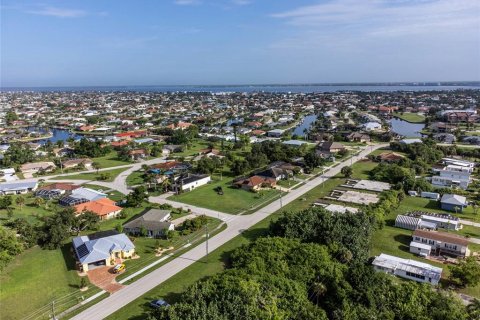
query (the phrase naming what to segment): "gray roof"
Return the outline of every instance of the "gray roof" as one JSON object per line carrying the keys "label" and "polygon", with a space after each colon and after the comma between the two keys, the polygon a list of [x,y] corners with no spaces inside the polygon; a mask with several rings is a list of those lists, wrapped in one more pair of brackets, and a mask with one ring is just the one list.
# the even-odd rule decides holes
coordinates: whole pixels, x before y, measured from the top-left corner
{"label": "gray roof", "polygon": [[135,219],[124,224],[124,228],[129,229],[139,229],[143,227],[148,230],[157,231],[163,230],[168,228],[172,223],[166,220],[170,217],[170,211],[168,210],[151,209],[141,216]]}
{"label": "gray roof", "polygon": [[466,197],[454,194],[444,194],[441,199],[441,203],[456,205],[461,206],[466,206],[467,204]]}
{"label": "gray roof", "polygon": [[130,240],[124,233],[92,240],[90,240],[88,236],[81,236],[73,239],[73,245],[78,259],[80,263],[91,263],[110,258],[111,252],[119,250],[124,251],[128,251],[135,248],[134,244]]}
{"label": "gray roof", "polygon": [[92,201],[107,197],[107,195],[98,191],[91,189],[81,187],[83,188],[79,188],[72,191],[71,197],[76,198],[81,198],[86,199],[90,201]]}
{"label": "gray roof", "polygon": [[33,189],[37,187],[37,182],[33,181],[34,182],[14,182],[0,183],[0,192],[14,191],[19,190]]}

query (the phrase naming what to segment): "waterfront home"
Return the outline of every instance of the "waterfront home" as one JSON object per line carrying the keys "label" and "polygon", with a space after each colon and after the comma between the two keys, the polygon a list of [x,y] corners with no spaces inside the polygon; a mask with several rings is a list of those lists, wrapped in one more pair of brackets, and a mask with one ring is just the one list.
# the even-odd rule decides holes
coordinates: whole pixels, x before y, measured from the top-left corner
{"label": "waterfront home", "polygon": [[382,253],[374,259],[372,263],[375,271],[395,275],[407,279],[423,283],[428,283],[434,285],[438,284],[442,275],[442,269],[425,263],[409,259],[405,259],[385,254]]}

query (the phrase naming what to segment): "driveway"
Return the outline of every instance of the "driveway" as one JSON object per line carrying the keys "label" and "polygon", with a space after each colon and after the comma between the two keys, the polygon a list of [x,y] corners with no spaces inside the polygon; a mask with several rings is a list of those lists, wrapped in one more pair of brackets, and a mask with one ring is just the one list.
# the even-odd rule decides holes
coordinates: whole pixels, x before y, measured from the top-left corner
{"label": "driveway", "polygon": [[119,274],[115,274],[111,272],[113,266],[105,266],[101,267],[98,267],[92,270],[89,270],[87,273],[90,283],[110,293],[113,293],[123,288],[124,286],[116,282],[115,278]]}

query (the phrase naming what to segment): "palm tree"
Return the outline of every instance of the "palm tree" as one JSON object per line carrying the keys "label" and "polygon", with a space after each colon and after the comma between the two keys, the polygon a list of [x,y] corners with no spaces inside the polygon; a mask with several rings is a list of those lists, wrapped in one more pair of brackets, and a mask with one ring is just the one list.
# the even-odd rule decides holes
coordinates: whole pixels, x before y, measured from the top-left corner
{"label": "palm tree", "polygon": [[17,197],[15,201],[16,204],[19,205],[21,210],[23,209],[23,205],[25,204],[25,199],[24,197],[20,195],[20,196]]}
{"label": "palm tree", "polygon": [[36,197],[33,202],[36,207],[39,207],[45,203],[45,200],[44,199],[40,197]]}
{"label": "palm tree", "polygon": [[167,178],[163,180],[161,185],[164,191],[165,193],[171,185],[172,184],[169,178]]}
{"label": "palm tree", "polygon": [[97,162],[93,162],[92,165],[92,169],[93,167],[96,171],[96,174],[98,174],[98,172],[101,167],[99,163]]}
{"label": "palm tree", "polygon": [[320,298],[324,296],[327,291],[327,289],[326,285],[317,278],[317,279],[311,286],[309,292],[310,290],[309,298],[314,299],[317,305],[319,304],[319,302]]}

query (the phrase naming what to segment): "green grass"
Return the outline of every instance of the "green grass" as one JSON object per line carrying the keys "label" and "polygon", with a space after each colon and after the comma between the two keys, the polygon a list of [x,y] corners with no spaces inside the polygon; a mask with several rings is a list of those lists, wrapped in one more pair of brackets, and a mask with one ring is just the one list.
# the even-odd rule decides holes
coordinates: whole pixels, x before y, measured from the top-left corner
{"label": "green grass", "polygon": [[425,120],[425,116],[415,113],[402,113],[404,114],[398,113],[394,113],[394,116],[408,122],[415,123],[423,123]]}
{"label": "green grass", "polygon": [[143,184],[144,183],[143,174],[144,176],[144,171],[134,171],[127,177],[126,182],[127,186],[131,186]]}
{"label": "green grass", "polygon": [[[231,187],[231,178],[224,177],[223,180],[212,180],[212,183],[206,185],[182,194],[169,197],[169,199],[180,202],[232,214],[237,214],[245,210],[249,210],[262,204],[274,199],[275,196],[279,194],[279,191],[275,190],[262,190],[263,196],[258,193],[247,191],[233,187]],[[218,187],[222,187],[224,195],[219,195],[214,189]]]}
{"label": "green grass", "polygon": [[[40,222],[40,218],[45,216],[52,215],[54,210],[58,206],[51,201],[48,201],[48,208],[50,209],[45,209],[45,204],[37,208],[33,203],[35,198],[31,195],[22,195],[25,199],[25,205],[22,207],[15,203],[16,198],[19,196],[13,194],[12,199],[13,202],[11,206],[13,210],[13,214],[12,219],[21,218],[25,218],[28,222],[32,223],[36,223]],[[3,209],[0,212],[0,220],[5,221],[9,219],[7,210]]]}
{"label": "green grass", "polygon": [[92,158],[92,161],[98,163],[100,166],[100,168],[105,168],[119,166],[131,164],[131,162],[127,162],[119,159],[116,151],[113,151],[102,157]]}
{"label": "green grass", "polygon": [[[74,175],[56,177],[55,179],[58,180],[86,180],[99,181],[110,182],[114,180],[120,173],[128,169],[129,168],[119,168],[115,169],[102,171],[99,171],[98,174],[95,172],[82,173]],[[100,175],[105,173],[109,174],[109,178],[105,180],[99,180]]]}
{"label": "green grass", "polygon": [[[80,294],[79,289],[80,279],[74,269],[74,261],[70,251],[70,245],[66,245],[60,250],[43,250],[37,246],[28,250],[16,257],[14,261],[7,266],[0,276],[0,293],[1,317],[3,320],[14,319],[20,319],[40,308],[65,295],[77,292],[79,294],[71,296],[74,301]],[[57,303],[63,303],[71,299],[57,301]],[[88,291],[96,290],[91,287]],[[87,292],[81,294],[87,294]]]}
{"label": "green grass", "polygon": [[378,163],[368,160],[364,161],[360,161],[356,163],[352,166],[353,173],[352,174],[352,178],[357,179],[369,179],[369,172],[378,165]]}

